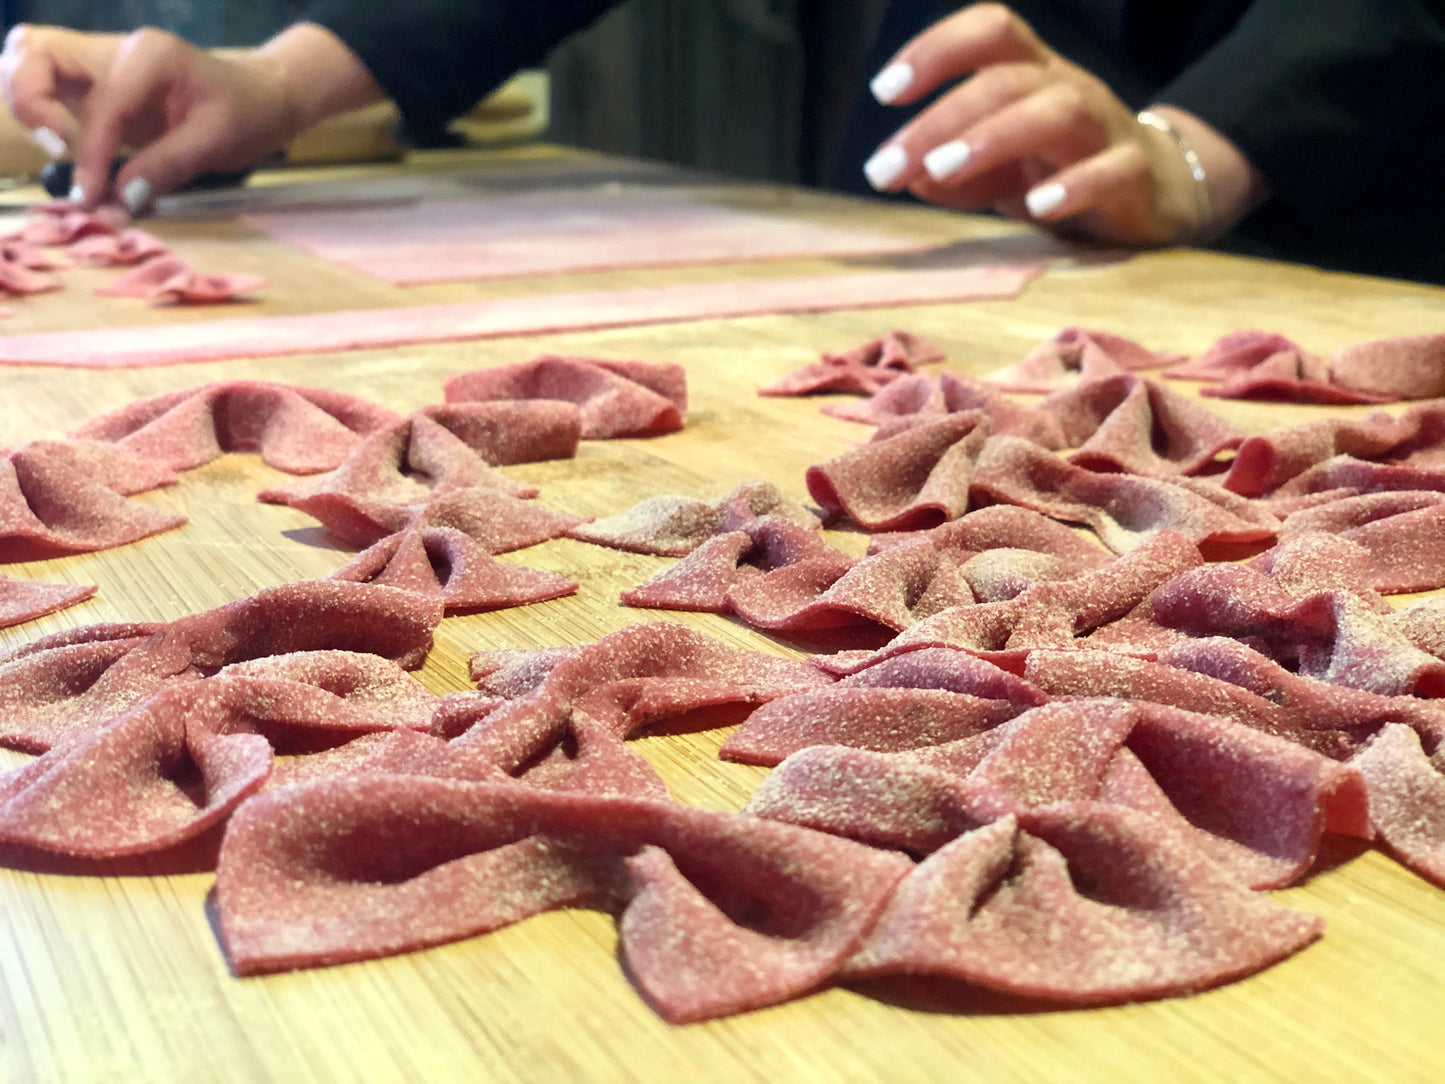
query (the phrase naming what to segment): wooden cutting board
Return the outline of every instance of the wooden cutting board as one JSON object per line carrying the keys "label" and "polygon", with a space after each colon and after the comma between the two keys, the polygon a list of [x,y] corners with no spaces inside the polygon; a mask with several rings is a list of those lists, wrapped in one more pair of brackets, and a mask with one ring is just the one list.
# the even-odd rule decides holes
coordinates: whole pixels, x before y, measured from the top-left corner
{"label": "wooden cutting board", "polygon": [[[1445,988],[1445,895],[1376,851],[1336,841],[1306,883],[1279,896],[1329,920],[1323,941],[1262,975],[1191,998],[1083,1011],[1020,1005],[946,982],[906,981],[835,990],[741,1017],[673,1029],[651,1014],[622,975],[610,918],[586,912],[552,913],[475,940],[373,963],[243,980],[231,977],[215,936],[209,872],[63,869],[0,852],[0,1082],[213,1081],[996,1081],[1434,1081],[1445,1071],[1436,1016]],[[507,468],[558,507],[601,516],[663,491],[713,498],[748,478],[767,478],[802,500],[804,468],[865,438],[867,430],[820,415],[817,400],[763,400],[754,389],[816,358],[900,325],[939,342],[955,370],[978,374],[1014,360],[1065,323],[1108,328],[1161,348],[1194,352],[1236,327],[1269,327],[1323,352],[1364,338],[1445,328],[1445,291],[1182,250],[1053,269],[1015,301],[736,320],[355,353],[112,372],[0,369],[0,445],[51,435],[135,398],[219,379],[250,377],[340,388],[404,411],[439,400],[446,375],[550,352],[679,362],[687,367],[693,404],[686,430],[659,439],[586,443],[575,460]],[[246,596],[265,586],[329,573],[350,556],[300,512],[255,503],[255,492],[280,477],[250,455],[230,455],[141,500],[192,517],[186,528],[113,551],[3,568],[10,575],[100,584],[98,598],[73,610],[0,634],[7,646],[65,627],[111,620],[164,620]],[[445,620],[421,680],[437,692],[466,688],[466,656],[478,648],[586,642],[640,620],[678,620],[731,643],[793,655],[801,651],[717,616],[650,613],[618,606],[617,593],[669,562],[560,540],[506,558],[570,575],[583,585],[577,596],[527,608]],[[201,218],[151,224],[183,253],[216,270],[264,270],[277,284],[257,311],[311,311],[504,295],[518,284],[454,285],[395,292],[230,225]],[[764,773],[715,759],[722,731],[646,735],[635,742],[682,802],[737,809]],[[786,193],[796,211],[903,231],[930,229],[983,253],[1049,255],[1056,250],[1008,226],[933,212]],[[40,330],[215,316],[204,312],[165,313],[88,296],[100,272],[71,272],[68,292],[14,304],[10,329]],[[1250,432],[1323,415],[1325,408],[1211,403]],[[515,164],[517,159],[440,156],[398,167],[406,179]],[[543,288],[675,281],[677,272],[637,272],[622,276],[574,276]],[[740,267],[682,272],[693,277],[758,273]],[[862,551],[862,536],[837,535],[839,544]]]}

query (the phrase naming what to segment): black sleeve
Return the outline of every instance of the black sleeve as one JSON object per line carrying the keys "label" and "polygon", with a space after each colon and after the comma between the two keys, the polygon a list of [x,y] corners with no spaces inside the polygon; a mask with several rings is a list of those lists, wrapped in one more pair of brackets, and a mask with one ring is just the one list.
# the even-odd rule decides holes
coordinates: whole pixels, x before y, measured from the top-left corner
{"label": "black sleeve", "polygon": [[308,10],[304,19],[328,28],[356,53],[401,111],[411,134],[423,136],[433,135],[520,69],[538,65],[555,45],[605,12],[616,0],[324,0],[317,0]]}
{"label": "black sleeve", "polygon": [[1163,89],[1156,100],[1192,112],[1231,139],[1262,173],[1275,197],[1297,220],[1328,229],[1344,214],[1389,212],[1381,202],[1420,206],[1440,202],[1445,157],[1445,0],[1254,0],[1232,29]]}

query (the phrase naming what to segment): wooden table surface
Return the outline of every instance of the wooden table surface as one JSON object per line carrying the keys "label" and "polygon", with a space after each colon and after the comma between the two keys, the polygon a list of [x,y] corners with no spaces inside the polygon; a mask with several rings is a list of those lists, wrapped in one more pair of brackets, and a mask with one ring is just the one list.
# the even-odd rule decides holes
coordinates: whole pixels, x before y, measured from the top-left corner
{"label": "wooden table surface", "polygon": [[[230,976],[214,936],[209,872],[54,871],[0,852],[0,1081],[118,1081],[1032,1081],[1425,1081],[1445,1078],[1437,1009],[1445,995],[1445,895],[1376,851],[1337,843],[1307,882],[1280,897],[1329,921],[1323,941],[1256,977],[1194,997],[1104,1009],[1038,1011],[944,982],[911,981],[826,991],[794,1003],[701,1025],[670,1027],[651,1013],[622,976],[611,919],[588,911],[547,914],[475,940],[377,962],[243,980]],[[820,415],[817,400],[761,399],[753,389],[815,359],[898,325],[943,345],[954,369],[977,374],[1009,362],[1071,322],[1118,331],[1156,347],[1194,353],[1236,327],[1273,328],[1320,352],[1381,336],[1445,328],[1445,290],[1181,250],[1080,262],[1035,234],[993,221],[738,185],[720,199],[957,241],[956,256],[1051,260],[1051,270],[1015,300],[802,316],[777,316],[313,356],[110,372],[0,368],[0,445],[60,434],[88,417],[139,397],[225,378],[259,378],[344,389],[404,412],[439,400],[444,376],[548,352],[679,362],[688,368],[692,408],[685,431],[654,440],[585,443],[575,460],[508,467],[510,475],[542,485],[547,503],[586,514],[607,515],[657,492],[716,497],[748,478],[767,478],[804,500],[803,469],[865,437],[867,430]],[[330,573],[349,556],[300,511],[258,504],[253,495],[277,474],[240,453],[184,475],[179,485],[137,499],[191,516],[187,527],[113,551],[2,568],[9,575],[99,584],[97,599],[0,635],[3,646],[71,626],[114,620],[165,620],[247,596],[266,586]],[[149,226],[205,269],[264,272],[274,284],[251,314],[371,307],[749,274],[813,274],[835,266],[819,261],[395,289],[288,249],[193,201]],[[668,562],[560,540],[520,553],[515,559],[577,578],[577,596],[521,609],[446,619],[420,679],[436,692],[466,688],[466,657],[482,647],[585,642],[643,619],[676,619],[733,643],[790,654],[797,651],[716,615],[657,614],[620,607],[617,594]],[[635,741],[682,802],[737,809],[764,773],[715,759],[725,731],[643,737]],[[0,333],[213,318],[233,312],[156,310],[90,295],[109,272],[68,271],[66,292],[13,303]],[[518,169],[578,176],[578,159],[534,149],[484,155],[441,154],[367,175],[406,181],[465,169],[510,184]],[[1318,415],[1324,408],[1218,403],[1214,408],[1253,432]],[[341,172],[262,179],[296,197],[363,176]]]}

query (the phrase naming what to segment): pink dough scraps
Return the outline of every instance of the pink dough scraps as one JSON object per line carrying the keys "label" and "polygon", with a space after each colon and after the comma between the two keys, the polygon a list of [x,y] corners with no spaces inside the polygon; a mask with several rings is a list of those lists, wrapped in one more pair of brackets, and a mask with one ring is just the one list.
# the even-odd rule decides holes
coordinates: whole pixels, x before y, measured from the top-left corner
{"label": "pink dough scraps", "polygon": [[1056,419],[1047,413],[1020,405],[992,386],[962,375],[945,372],[935,377],[920,375],[902,377],[864,402],[829,404],[822,408],[825,414],[861,423],[884,426],[890,436],[939,415],[981,410],[991,423],[993,432],[1024,437],[1053,450],[1067,446]]}
{"label": "pink dough scraps", "polygon": [[[376,656],[346,651],[310,651],[223,667],[217,677],[163,687],[93,732],[72,731],[38,759],[0,779],[0,839],[57,853],[102,858],[161,851],[217,823],[266,781],[272,770],[272,750],[311,752],[318,746],[372,732],[427,728],[439,700],[393,663]],[[191,774],[205,792],[199,797],[186,781]]]}
{"label": "pink dough scraps", "polygon": [[581,435],[583,439],[653,436],[680,430],[685,423],[687,404],[686,380],[683,368],[675,364],[576,358],[545,355],[528,362],[482,370],[451,377],[444,383],[447,403],[500,400],[558,400],[576,403],[581,411]]}
{"label": "pink dough scraps", "polygon": [[806,663],[726,646],[681,626],[659,623],[628,628],[564,657],[549,661],[545,675],[530,691],[478,717],[453,741],[455,746],[477,753],[509,774],[534,786],[591,793],[656,797],[666,795],[666,787],[647,762],[624,743],[627,737],[653,722],[679,719],[706,708],[746,710],[777,697],[830,684],[832,679]]}
{"label": "pink dough scraps", "polygon": [[1186,839],[1244,885],[1255,889],[1288,886],[1310,869],[1326,832],[1373,838],[1365,781],[1354,767],[1227,720],[1157,704],[1082,698],[1061,700],[1023,712],[974,737],[952,742],[965,756],[940,756],[952,750],[919,748],[886,755],[815,745],[794,756],[759,788],[748,808],[763,815],[827,830],[863,841],[925,855],[979,824],[1061,803],[1094,802],[1127,807],[1156,820],[1161,829]]}
{"label": "pink dough scraps", "polygon": [[233,663],[305,651],[347,651],[378,655],[408,669],[420,666],[431,646],[432,633],[442,616],[441,602],[389,587],[314,580],[265,590],[252,597],[164,624],[94,625],[50,635],[0,657],[0,744],[40,753],[70,735],[95,731],[134,703],[168,685],[208,676]]}
{"label": "pink dough scraps", "polygon": [[1041,270],[1036,267],[981,267],[939,270],[892,270],[801,278],[742,277],[731,281],[687,283],[565,294],[541,294],[488,301],[177,323],[165,325],[0,337],[0,363],[104,368],[168,365],[190,362],[322,353],[420,343],[455,342],[558,331],[644,325],[776,313],[818,312],[1014,296]]}
{"label": "pink dough scraps", "polygon": [[800,995],[824,982],[858,948],[910,861],[820,833],[736,814],[697,810],[663,801],[551,793],[513,784],[477,784],[405,775],[322,781],[249,801],[233,818],[216,875],[221,928],[233,966],[240,975],[379,957],[470,937],[561,906],[583,906],[618,914],[620,949],[630,976],[653,1007],[670,1022],[683,1023],[751,1009]]}
{"label": "pink dough scraps", "polygon": [[139,400],[87,421],[72,432],[73,437],[110,442],[181,472],[205,464],[230,451],[259,451],[266,464],[289,473],[306,474],[335,469],[363,437],[400,421],[394,412],[346,393],[270,382],[241,380],[219,382]]}
{"label": "pink dough scraps", "polygon": [[[976,519],[973,531],[954,530],[974,516],[997,521],[1011,517],[989,516],[982,510],[954,523],[916,534],[910,541],[881,547],[856,563],[836,553],[787,566],[783,570],[736,583],[727,596],[731,610],[756,627],[801,632],[871,623],[898,631],[958,605],[1007,601],[1040,583],[1067,579],[1108,563],[1109,556],[1066,528],[1050,525],[1069,537],[1067,558],[1028,547],[1032,544],[1050,545],[1054,540],[1040,538],[1037,532],[1018,549],[995,545],[988,526]],[[970,534],[981,544],[979,553],[959,540]],[[1093,551],[1079,561],[1078,549]],[[1020,516],[1033,515],[1022,510],[1006,509]]]}
{"label": "pink dough scraps", "polygon": [[1094,471],[1113,471],[1164,478],[1205,472],[1222,452],[1233,449],[1244,440],[1244,434],[1214,414],[1156,382],[1126,372],[1117,376],[1084,380],[1074,386],[1046,397],[1038,406],[1039,412],[1056,419],[1063,432],[1063,447],[1075,449],[1067,456],[1070,462]]}
{"label": "pink dough scraps", "polygon": [[[271,791],[292,785],[348,776],[379,775],[415,775],[480,782],[507,782],[509,777],[483,757],[457,748],[440,736],[404,729],[362,735],[340,745],[302,755],[277,755],[263,791]],[[437,707],[437,714],[446,714],[448,697]]]}
{"label": "pink dough scraps", "polygon": [[924,747],[897,753],[883,753],[837,745],[809,745],[788,757],[760,783],[744,810],[762,817],[794,824],[923,858],[989,821],[987,811],[977,808],[966,777],[998,744],[1004,730],[995,726],[976,735],[932,748]]}
{"label": "pink dough scraps", "polygon": [[157,303],[165,302],[183,304],[215,304],[241,300],[266,286],[268,281],[260,276],[249,274],[206,274],[199,272],[181,258],[171,255],[157,255],[145,261],[106,285],[96,288],[96,293],[102,297],[136,298]]}
{"label": "pink dough scraps", "polygon": [[1010,505],[994,505],[977,509],[958,519],[923,532],[880,533],[871,537],[868,552],[872,554],[890,546],[925,536],[931,537],[938,546],[949,546],[979,552],[997,549],[1029,550],[1059,559],[1077,572],[1102,567],[1114,556],[1082,532],[1068,527],[1034,511]]}
{"label": "pink dough scraps", "polygon": [[187,518],[125,499],[125,494],[149,488],[173,477],[165,468],[138,463],[135,457],[120,453],[108,464],[88,442],[39,442],[30,444],[0,459],[0,561],[28,560],[112,548],[182,526]]}
{"label": "pink dough scraps", "polygon": [[976,556],[967,551],[935,546],[931,539],[926,538],[892,548],[855,562],[840,555],[816,558],[734,584],[728,594],[729,607],[745,621],[758,628],[805,631],[872,623],[898,632],[945,609],[976,600],[965,568]]}
{"label": "pink dough scraps", "polygon": [[46,636],[0,657],[0,744],[20,751],[41,753],[77,734],[92,734],[140,699],[177,680],[189,680],[190,655],[184,645],[155,636],[163,626],[157,624],[88,626]]}
{"label": "pink dough scraps", "polygon": [[1248,543],[1271,539],[1277,535],[1280,521],[1266,509],[1202,479],[1180,478],[1171,481],[1126,475],[1095,473],[1070,463],[1032,443],[1012,436],[990,437],[976,460],[971,484],[974,496],[993,502],[1015,504],[1064,521],[1088,524],[1108,548],[1121,553],[1139,544],[1150,532],[1162,530],[1178,532],[1194,542]]}
{"label": "pink dough scraps", "polygon": [[777,383],[759,389],[759,394],[765,396],[799,396],[827,392],[872,395],[904,374],[915,372],[917,366],[944,360],[945,352],[923,338],[905,330],[894,330],[883,336],[841,353],[823,353],[819,362],[790,374]]}
{"label": "pink dough scraps", "polygon": [[1306,506],[1322,503],[1326,500],[1367,493],[1410,490],[1419,491],[1430,490],[1445,491],[1445,463],[1380,463],[1364,460],[1348,455],[1336,455],[1298,474],[1274,491],[1272,502],[1281,498],[1310,498]]}
{"label": "pink dough scraps", "polygon": [[746,580],[778,569],[813,561],[831,559],[848,566],[853,561],[821,540],[820,533],[772,513],[743,522],[738,529],[709,537],[671,568],[664,569],[640,585],[621,593],[621,602],[631,606],[724,613],[730,610],[729,590]]}
{"label": "pink dough scraps", "polygon": [[987,374],[984,379],[1004,390],[1029,393],[1047,393],[1085,380],[1116,375],[1122,372],[1163,367],[1181,360],[1178,356],[1154,352],[1131,340],[1112,333],[1069,327],[1060,331],[1019,362]]}
{"label": "pink dough scraps", "polygon": [[904,653],[932,647],[952,648],[966,651],[1020,673],[1030,652],[1040,649],[1076,647],[1078,639],[1129,614],[1161,586],[1175,579],[1182,571],[1201,565],[1199,550],[1180,535],[1162,531],[1151,534],[1142,545],[1099,569],[1065,580],[1040,583],[1005,601],[964,605],[946,609],[906,629],[880,651],[848,668],[852,671]]}
{"label": "pink dough scraps", "polygon": [[92,212],[82,210],[67,200],[56,200],[51,203],[28,208],[32,219],[9,237],[32,245],[44,247],[67,245],[84,237],[100,234],[115,234],[129,225],[130,217],[120,206],[114,204],[101,206]]}
{"label": "pink dough scraps", "polygon": [[[1114,729],[1100,750],[1117,749],[1098,798],[1035,805],[1009,797],[974,771],[996,772],[1015,754],[1008,733],[1025,734],[1035,725],[1030,717],[1048,711],[1067,723],[1070,704],[1031,712],[951,748],[962,754],[949,762],[926,750],[891,755],[819,745],[793,755],[763,782],[748,807],[751,812],[927,856],[898,892],[868,944],[843,973],[851,978],[887,973],[942,974],[1025,996],[1092,1002],[1182,992],[1204,981],[1217,983],[1259,970],[1320,934],[1321,920],[1287,912],[1250,891],[1200,843],[1264,869],[1273,850],[1268,820],[1253,829],[1267,856],[1190,824],[1169,801],[1132,751],[1115,745],[1123,735],[1140,744],[1169,779],[1206,751],[1190,748],[1188,729],[1171,735],[1169,726]],[[1315,779],[1339,776],[1339,783],[1288,801],[1292,852],[1306,857],[1321,821],[1364,829],[1358,775],[1325,761],[1275,768],[1266,755],[1235,767],[1225,756],[1214,801],[1227,802],[1231,785],[1246,786],[1250,773]],[[1056,844],[1027,862],[1007,851],[979,865],[954,861],[982,838],[1013,839],[1020,824]],[[1179,922],[1200,923],[1213,911],[1209,935],[1197,929],[1188,940],[1211,946],[1198,953],[1181,953],[1173,941]],[[1091,926],[1062,941],[1046,933],[1073,912]],[[1182,778],[1177,794],[1196,807],[1202,797]],[[1271,749],[1289,762],[1308,755],[1279,742]],[[1268,934],[1238,911],[1242,908],[1275,928]],[[1085,791],[1099,788],[1086,769],[1079,780]],[[1086,718],[1076,714],[1075,732],[1087,738]],[[1186,755],[1177,765],[1168,763],[1165,749]],[[995,820],[990,806],[1013,807]],[[1207,717],[1192,717],[1207,728],[1220,725]],[[1240,953],[1228,966],[1219,952]],[[1330,814],[1320,815],[1319,796],[1329,804]],[[1041,898],[1043,869],[1051,889]]]}
{"label": "pink dough scraps", "polygon": [[351,735],[404,729],[426,731],[442,699],[429,691],[395,661],[369,652],[337,649],[297,650],[229,664],[218,670],[216,677],[261,682],[286,682],[305,686],[305,690],[291,690],[276,701],[291,705],[266,716],[256,725],[281,752],[288,739],[303,738],[306,733],[321,731]]}
{"label": "pink dough scraps", "polygon": [[336,535],[352,545],[370,546],[395,533],[414,528],[450,528],[462,532],[489,554],[504,552],[559,537],[584,519],[548,508],[530,500],[538,491],[535,487],[513,481],[492,466],[467,441],[473,439],[484,452],[505,458],[534,451],[563,450],[573,445],[551,439],[561,434],[544,421],[540,430],[499,451],[494,429],[465,408],[423,411],[361,440],[334,471],[287,487],[262,490],[260,501],[283,503],[312,515]]}
{"label": "pink dough scraps", "polygon": [[874,662],[841,678],[838,685],[845,687],[939,689],[989,700],[1001,700],[1010,704],[1016,713],[1048,702],[1049,697],[1044,691],[1017,675],[961,650],[936,647],[911,651]]}
{"label": "pink dough scraps", "polygon": [[1168,377],[1223,382],[1201,394],[1230,398],[1260,398],[1310,403],[1379,403],[1405,399],[1424,399],[1445,396],[1445,333],[1379,339],[1344,348],[1327,361],[1306,351],[1284,336],[1250,329],[1224,336],[1203,355],[1185,365],[1177,366],[1164,373]]}
{"label": "pink dough scraps", "polygon": [[577,583],[555,574],[496,561],[469,536],[453,528],[425,527],[401,532],[377,542],[331,576],[335,579],[379,584],[439,597],[449,613],[503,609],[557,598],[577,592]]}
{"label": "pink dough scraps", "polygon": [[1108,652],[1069,650],[1038,650],[1030,653],[1022,672],[1025,679],[1049,695],[1056,698],[1105,697],[1162,704],[1227,719],[1274,734],[1289,736],[1293,719],[1277,705],[1262,696],[1226,681],[1175,667],[1165,663]]}
{"label": "pink dough scraps", "polygon": [[806,663],[731,647],[677,624],[658,623],[634,626],[608,636],[574,654],[549,657],[545,677],[529,691],[485,718],[459,739],[464,745],[487,749],[493,762],[513,772],[548,752],[580,718],[599,728],[615,744],[646,724],[721,704],[757,704],[791,693],[832,684],[832,678]]}
{"label": "pink dough scraps", "polygon": [[171,248],[157,238],[140,229],[127,229],[118,234],[92,234],[76,241],[69,246],[69,255],[79,263],[98,267],[131,266],[158,257],[170,255]]}
{"label": "pink dough scraps", "polygon": [[1378,395],[1343,387],[1333,382],[1329,363],[1319,356],[1290,349],[1272,355],[1246,371],[1201,388],[1200,394],[1206,397],[1328,405],[1353,404],[1377,404],[1390,401],[1395,397]]}
{"label": "pink dough scraps", "polygon": [[17,579],[0,575],[0,628],[8,628],[71,607],[93,596],[98,588],[94,586],[48,583]]}
{"label": "pink dough scraps", "polygon": [[489,554],[505,553],[562,537],[585,520],[581,516],[563,512],[486,487],[470,487],[438,493],[423,503],[401,504],[326,492],[285,502],[314,517],[336,536],[351,545],[369,546],[389,535],[412,528],[433,527],[455,528],[467,535]]}
{"label": "pink dough scraps", "polygon": [[1322,533],[1352,542],[1365,548],[1366,566],[1357,570],[1369,587],[1384,594],[1432,590],[1445,585],[1445,550],[1438,542],[1445,534],[1445,493],[1398,491],[1349,497],[1295,513],[1285,518],[1280,537],[1282,543],[1310,533]]}
{"label": "pink dough scraps", "polygon": [[572,458],[576,455],[582,429],[582,415],[576,404],[554,400],[504,400],[425,406],[419,413],[443,427],[493,466]]}
{"label": "pink dough scraps", "polygon": [[716,535],[743,530],[755,519],[776,515],[804,529],[815,530],[820,526],[816,516],[798,503],[786,498],[773,484],[751,480],[727,495],[711,502],[678,495],[663,495],[645,499],[623,513],[574,527],[567,532],[572,538],[625,551],[679,557],[685,556]]}
{"label": "pink dough scraps", "polygon": [[[248,795],[258,790],[271,771],[271,748],[266,739],[237,725],[249,714],[244,682],[192,682],[160,691],[90,735],[79,735],[0,778],[0,840],[63,855],[108,858],[160,851],[192,837],[224,818]],[[275,689],[257,690],[266,711]],[[181,782],[192,775],[197,783]]]}
{"label": "pink dough scraps", "polygon": [[1198,357],[1166,369],[1162,375],[1168,378],[1212,382],[1223,381],[1246,373],[1275,355],[1283,353],[1303,354],[1303,349],[1291,340],[1277,333],[1246,329],[1224,335]]}
{"label": "pink dough scraps", "polygon": [[0,297],[21,297],[61,289],[61,283],[52,276],[19,261],[0,257]]}
{"label": "pink dough scraps", "polygon": [[1445,661],[1445,606],[1439,596],[1431,596],[1396,611],[1392,617],[1392,623],[1409,641],[1421,650]]}
{"label": "pink dough scraps", "polygon": [[286,486],[262,491],[259,500],[306,508],[306,502],[321,499],[348,499],[396,508],[423,506],[435,497],[459,490],[479,489],[523,499],[536,497],[538,488],[509,479],[442,424],[421,412],[370,434],[352,445],[345,458],[330,472]]}
{"label": "pink dough scraps", "polygon": [[1181,833],[1164,830],[1155,818],[1121,807],[1082,802],[1060,804],[1003,818],[963,836],[926,858],[895,893],[876,929],[842,974],[851,979],[893,974],[939,975],[1010,994],[1077,1004],[1099,1004],[1190,993],[1248,976],[1307,946],[1324,932],[1322,919],[1287,909],[1239,885]]}
{"label": "pink dough scraps", "polygon": [[1343,738],[1339,760],[1353,754],[1371,734],[1387,723],[1399,722],[1429,731],[1445,727],[1445,706],[1411,696],[1390,696],[1334,685],[1289,671],[1256,650],[1232,639],[1197,637],[1178,643],[1160,656],[1160,662],[1223,680],[1248,690],[1286,709],[1301,725],[1320,732],[1336,732]]}
{"label": "pink dough scraps", "polygon": [[1240,446],[1224,483],[1225,487],[1248,497],[1268,494],[1312,467],[1342,454],[1361,459],[1430,466],[1445,463],[1445,401],[1433,401],[1409,407],[1396,418],[1378,411],[1363,419],[1324,418],[1250,437]]}
{"label": "pink dough scraps", "polygon": [[60,270],[68,266],[67,262],[35,245],[13,238],[0,237],[0,266],[9,265],[37,271]]}
{"label": "pink dough scraps", "polygon": [[1379,612],[1389,612],[1390,608],[1372,584],[1370,571],[1371,557],[1370,551],[1358,542],[1333,533],[1309,530],[1284,539],[1248,562],[1249,566],[1263,572],[1288,593],[1298,598],[1329,591],[1341,591],[1357,596]]}
{"label": "pink dough scraps", "polygon": [[519,698],[533,691],[559,663],[582,652],[585,647],[568,645],[548,648],[512,648],[488,649],[474,653],[469,660],[469,675],[480,693],[506,700]]}
{"label": "pink dough scraps", "polygon": [[797,751],[813,746],[841,746],[885,752],[898,752],[960,740],[993,728],[1018,713],[1008,701],[990,700],[940,689],[837,686],[775,700],[757,709],[724,743],[718,754],[724,760],[773,767]]}
{"label": "pink dough scraps", "polygon": [[845,515],[868,530],[901,530],[929,528],[960,516],[967,510],[969,486],[975,462],[989,435],[989,424],[980,410],[950,414],[808,468],[806,479],[810,494],[829,514]]}
{"label": "pink dough scraps", "polygon": [[1440,731],[1426,745],[1418,732],[1405,724],[1387,724],[1353,763],[1363,775],[1369,789],[1371,818],[1385,846],[1405,864],[1435,884],[1445,887],[1445,768],[1442,763]]}
{"label": "pink dough scraps", "polygon": [[1382,695],[1445,695],[1445,662],[1414,645],[1389,607],[1378,599],[1339,589],[1295,595],[1255,568],[1215,564],[1184,573],[1155,593],[1151,601],[1156,621],[1192,636],[1233,636],[1263,648],[1278,661],[1294,665],[1302,675]]}
{"label": "pink dough scraps", "polygon": [[1331,360],[1332,380],[1341,386],[1370,395],[1406,399],[1427,399],[1445,396],[1445,334],[1432,334],[1386,338],[1358,344],[1338,351]]}
{"label": "pink dough scraps", "polygon": [[1027,712],[1002,725],[1000,740],[969,775],[974,807],[999,816],[1057,802],[1100,801],[1125,805],[1168,822],[1248,886],[1255,889],[1283,887],[1301,877],[1313,863],[1325,831],[1371,838],[1364,781],[1356,770],[1290,742],[1226,720],[1162,705],[1105,698],[1059,701]]}

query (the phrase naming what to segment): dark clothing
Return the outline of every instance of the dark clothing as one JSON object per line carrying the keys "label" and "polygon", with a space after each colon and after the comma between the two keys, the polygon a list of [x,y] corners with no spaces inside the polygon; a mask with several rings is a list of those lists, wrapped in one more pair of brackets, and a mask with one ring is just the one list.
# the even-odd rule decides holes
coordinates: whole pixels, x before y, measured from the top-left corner
{"label": "dark clothing", "polygon": [[[1233,141],[1260,170],[1273,197],[1228,240],[1228,246],[1321,265],[1445,281],[1445,0],[1021,0],[1011,5],[1055,48],[1102,78],[1132,107],[1170,103],[1198,116]],[[553,46],[613,6],[609,0],[419,0],[405,5],[319,0],[308,17],[335,31],[364,61],[418,133],[434,132],[519,68],[539,64]],[[823,0],[725,0],[791,21],[804,50],[803,117],[797,176],[806,182],[863,192],[861,163],[910,113],[876,105],[866,91],[866,78],[914,33],[960,5],[936,0],[891,0],[878,27],[858,27],[852,56],[866,58],[861,75],[845,88],[829,60],[840,51],[838,19],[819,33],[819,11],[837,8]]]}

